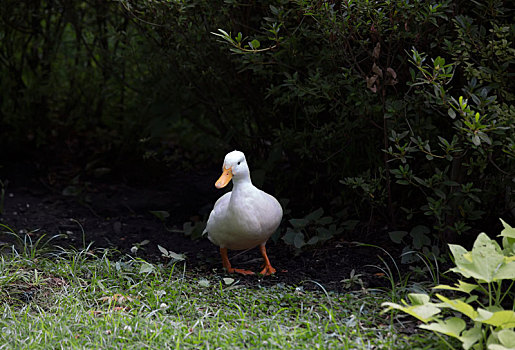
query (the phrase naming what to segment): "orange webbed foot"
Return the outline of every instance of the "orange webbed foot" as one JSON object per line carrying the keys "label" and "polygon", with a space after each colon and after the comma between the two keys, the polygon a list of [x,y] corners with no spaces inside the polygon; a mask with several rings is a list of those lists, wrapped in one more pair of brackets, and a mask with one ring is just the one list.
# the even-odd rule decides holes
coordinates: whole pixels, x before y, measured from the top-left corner
{"label": "orange webbed foot", "polygon": [[255,273],[253,271],[241,269],[233,268],[226,270],[230,273],[236,273],[244,275],[254,275]]}
{"label": "orange webbed foot", "polygon": [[249,270],[239,269],[233,268],[231,265],[227,255],[227,248],[220,248],[220,252],[221,254],[223,267],[225,268],[228,273],[238,273],[244,275],[254,275],[254,272]]}
{"label": "orange webbed foot", "polygon": [[276,273],[276,269],[274,268],[270,265],[265,265],[263,269],[260,273],[262,275],[266,276],[271,275]]}
{"label": "orange webbed foot", "polygon": [[260,274],[266,276],[276,273],[276,269],[273,268],[270,263],[268,256],[267,256],[265,244],[263,243],[264,244],[260,245],[260,251],[264,260],[264,267]]}

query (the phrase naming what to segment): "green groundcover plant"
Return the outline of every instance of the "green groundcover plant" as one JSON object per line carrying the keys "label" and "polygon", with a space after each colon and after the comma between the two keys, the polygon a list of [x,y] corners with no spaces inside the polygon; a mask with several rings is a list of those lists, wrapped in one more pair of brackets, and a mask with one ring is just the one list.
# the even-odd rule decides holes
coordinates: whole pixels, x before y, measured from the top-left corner
{"label": "green groundcover plant", "polygon": [[[403,300],[403,305],[387,302],[382,305],[388,307],[385,312],[393,309],[402,311],[422,321],[421,328],[435,332],[438,336],[442,334],[456,338],[461,341],[464,349],[475,349],[506,350],[515,348],[515,307],[512,288],[515,280],[515,230],[501,219],[504,229],[501,233],[502,241],[502,247],[494,240],[490,238],[484,233],[479,234],[470,252],[459,245],[449,245],[456,267],[449,270],[469,280],[469,283],[460,279],[453,286],[447,285],[437,285],[434,289],[453,291],[466,296],[453,299],[437,293],[438,302],[434,302],[429,295],[413,293],[408,295],[411,305]],[[450,316],[442,311],[447,309],[453,310]]]}

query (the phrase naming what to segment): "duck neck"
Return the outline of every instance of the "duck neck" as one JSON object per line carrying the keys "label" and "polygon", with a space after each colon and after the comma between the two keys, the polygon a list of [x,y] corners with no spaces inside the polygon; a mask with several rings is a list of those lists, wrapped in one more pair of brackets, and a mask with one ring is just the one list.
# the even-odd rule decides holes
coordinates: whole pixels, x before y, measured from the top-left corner
{"label": "duck neck", "polygon": [[246,191],[250,188],[254,187],[251,181],[250,176],[240,178],[236,179],[233,178],[233,187],[232,191],[231,200],[240,196],[243,196]]}

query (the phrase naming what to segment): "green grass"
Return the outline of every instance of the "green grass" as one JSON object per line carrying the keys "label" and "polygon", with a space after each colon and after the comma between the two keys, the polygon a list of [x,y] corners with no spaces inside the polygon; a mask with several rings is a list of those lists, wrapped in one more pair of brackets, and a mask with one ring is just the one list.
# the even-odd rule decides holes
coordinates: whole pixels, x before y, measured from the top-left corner
{"label": "green grass", "polygon": [[[391,314],[381,314],[381,302],[386,301],[389,294],[381,291],[355,292],[340,294],[327,291],[320,285],[310,281],[298,286],[283,285],[262,286],[258,278],[250,282],[224,280],[224,276],[193,271],[184,263],[157,265],[109,251],[63,250],[58,253],[40,252],[34,255],[31,249],[9,249],[0,256],[0,349],[79,348],[128,349],[161,348],[188,349],[237,349],[248,348],[271,349],[403,349],[423,348],[434,349],[442,346],[430,333],[407,336],[397,332],[392,323]],[[16,253],[25,251],[31,254]]]}

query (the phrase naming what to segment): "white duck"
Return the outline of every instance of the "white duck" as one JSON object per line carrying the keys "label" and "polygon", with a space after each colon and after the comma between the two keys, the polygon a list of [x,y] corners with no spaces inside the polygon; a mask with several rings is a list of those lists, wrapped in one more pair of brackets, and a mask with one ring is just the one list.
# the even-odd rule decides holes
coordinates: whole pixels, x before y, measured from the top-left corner
{"label": "white duck", "polygon": [[219,246],[222,259],[223,266],[229,273],[254,274],[252,271],[232,268],[227,255],[227,249],[240,250],[249,249],[259,245],[261,253],[264,259],[264,267],[260,274],[269,275],[277,272],[271,265],[267,256],[265,244],[278,227],[281,221],[283,213],[282,207],[274,197],[255,187],[251,182],[250,173],[244,154],[239,151],[232,151],[225,156],[223,167],[223,173],[214,186],[219,189],[225,187],[232,179],[234,184],[232,192],[228,192],[217,200],[207,222],[206,230],[209,240]]}

